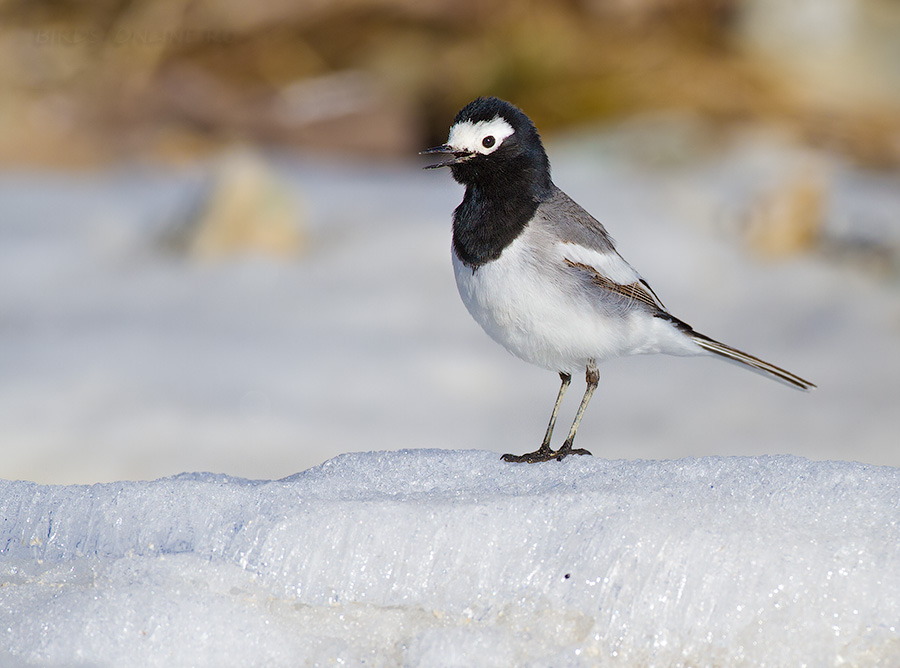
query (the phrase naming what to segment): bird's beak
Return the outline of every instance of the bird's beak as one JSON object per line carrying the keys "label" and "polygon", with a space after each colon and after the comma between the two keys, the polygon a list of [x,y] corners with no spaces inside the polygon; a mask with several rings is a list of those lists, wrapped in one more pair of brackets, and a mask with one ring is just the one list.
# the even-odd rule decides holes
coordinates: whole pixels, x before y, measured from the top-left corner
{"label": "bird's beak", "polygon": [[424,169],[432,169],[450,166],[464,161],[472,157],[472,153],[465,151],[460,151],[447,144],[431,148],[420,152],[421,155],[443,154],[453,156],[438,163],[425,166]]}

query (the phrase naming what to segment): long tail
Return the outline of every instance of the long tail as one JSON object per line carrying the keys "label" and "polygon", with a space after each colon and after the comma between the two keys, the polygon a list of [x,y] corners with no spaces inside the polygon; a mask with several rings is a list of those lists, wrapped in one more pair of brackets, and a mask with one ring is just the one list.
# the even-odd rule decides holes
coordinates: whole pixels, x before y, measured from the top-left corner
{"label": "long tail", "polygon": [[801,390],[806,391],[816,388],[814,384],[781,368],[691,330],[689,334],[694,342],[705,350],[720,356],[728,361],[733,362],[767,377],[772,378],[790,387]]}

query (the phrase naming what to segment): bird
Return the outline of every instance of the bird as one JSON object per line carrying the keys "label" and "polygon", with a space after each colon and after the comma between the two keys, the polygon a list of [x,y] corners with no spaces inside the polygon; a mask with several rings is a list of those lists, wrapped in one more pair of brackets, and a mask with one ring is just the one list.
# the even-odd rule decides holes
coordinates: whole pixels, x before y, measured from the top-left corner
{"label": "bird", "polygon": [[[465,186],[464,197],[452,216],[452,263],[459,294],[469,313],[490,337],[523,360],[558,373],[561,384],[541,446],[536,451],[521,455],[503,454],[504,462],[536,463],[592,453],[573,446],[577,430],[599,381],[599,363],[622,356],[659,353],[682,356],[710,355],[759,373],[798,390],[809,391],[817,386],[793,373],[706,336],[669,313],[646,280],[618,253],[613,239],[602,224],[555,185],[551,177],[550,162],[535,124],[521,109],[498,97],[479,97],[462,108],[454,118],[446,143],[420,152],[441,158],[424,169],[449,168],[455,181]],[[554,451],[551,441],[559,409],[574,372],[585,372],[586,388],[565,441]]]}

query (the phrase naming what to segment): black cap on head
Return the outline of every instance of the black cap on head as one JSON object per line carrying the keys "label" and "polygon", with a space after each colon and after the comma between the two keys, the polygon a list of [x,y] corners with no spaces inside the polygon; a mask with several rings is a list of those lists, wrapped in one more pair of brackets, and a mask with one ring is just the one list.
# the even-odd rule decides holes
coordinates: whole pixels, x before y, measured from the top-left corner
{"label": "black cap on head", "polygon": [[515,105],[496,97],[484,96],[474,100],[461,109],[454,118],[453,125],[460,122],[469,121],[475,123],[481,121],[489,121],[498,116],[506,120],[515,129],[516,133],[520,133],[527,135],[540,144],[540,137],[535,126],[529,117]]}
{"label": "black cap on head", "polygon": [[520,186],[531,192],[544,193],[551,187],[550,166],[537,128],[528,116],[516,106],[497,97],[487,96],[475,99],[460,110],[454,119],[453,124],[488,122],[498,117],[506,121],[514,130],[514,134],[504,140],[497,151],[485,156],[475,156],[474,159],[451,165],[455,180],[466,184],[475,181],[491,182],[499,179],[507,181],[511,178],[517,179]]}

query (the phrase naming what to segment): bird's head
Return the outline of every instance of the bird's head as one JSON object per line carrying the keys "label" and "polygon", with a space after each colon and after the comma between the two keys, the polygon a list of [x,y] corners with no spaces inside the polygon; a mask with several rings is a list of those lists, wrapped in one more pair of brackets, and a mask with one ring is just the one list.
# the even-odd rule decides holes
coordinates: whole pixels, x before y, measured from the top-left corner
{"label": "bird's head", "polygon": [[538,132],[531,120],[519,109],[506,101],[493,97],[480,97],[467,105],[457,114],[451,127],[447,143],[421,152],[427,155],[443,155],[447,158],[424,168],[450,167],[455,180],[465,185],[486,185],[499,179],[505,182],[530,181],[542,188],[549,187],[550,179],[549,163]]}

